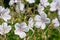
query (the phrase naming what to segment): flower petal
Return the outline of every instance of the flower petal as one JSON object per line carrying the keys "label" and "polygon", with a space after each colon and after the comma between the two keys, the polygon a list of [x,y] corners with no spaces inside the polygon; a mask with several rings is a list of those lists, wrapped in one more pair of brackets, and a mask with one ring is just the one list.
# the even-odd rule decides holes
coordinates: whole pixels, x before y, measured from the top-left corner
{"label": "flower petal", "polygon": [[14,0],[10,0],[9,4],[10,6],[14,4]]}
{"label": "flower petal", "polygon": [[42,24],[41,22],[36,22],[35,25],[36,28],[40,28]]}
{"label": "flower petal", "polygon": [[30,3],[34,3],[36,1],[34,0],[25,0]]}
{"label": "flower petal", "polygon": [[45,29],[46,25],[47,24],[43,23],[42,22],[41,29]]}
{"label": "flower petal", "polygon": [[51,9],[50,7],[50,11],[56,11],[57,10],[56,3],[57,2],[52,2],[50,5]]}
{"label": "flower petal", "polygon": [[48,18],[46,18],[45,23],[48,23],[46,24],[50,23],[50,19]]}
{"label": "flower petal", "polygon": [[16,30],[14,32],[15,34],[20,36],[20,38],[25,38],[26,37],[26,33],[22,31]]}
{"label": "flower petal", "polygon": [[15,26],[16,29],[19,29],[21,27],[19,23],[16,23]]}
{"label": "flower petal", "polygon": [[5,21],[9,20],[10,18],[11,20],[11,16],[9,15],[2,15],[2,17],[4,20]]}
{"label": "flower petal", "polygon": [[21,25],[23,31],[28,32],[29,30],[29,28],[25,22],[22,22]]}
{"label": "flower petal", "polygon": [[33,27],[34,23],[33,18],[30,18],[28,21],[28,27],[34,28]]}
{"label": "flower petal", "polygon": [[36,21],[41,21],[41,17],[38,15],[36,15],[34,19]]}

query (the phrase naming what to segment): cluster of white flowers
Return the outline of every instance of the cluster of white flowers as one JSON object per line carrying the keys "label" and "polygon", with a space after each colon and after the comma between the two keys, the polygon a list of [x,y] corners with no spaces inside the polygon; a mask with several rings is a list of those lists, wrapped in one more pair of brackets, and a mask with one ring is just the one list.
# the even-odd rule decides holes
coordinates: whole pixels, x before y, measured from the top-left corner
{"label": "cluster of white flowers", "polygon": [[[40,0],[40,3],[39,3],[37,11],[40,13],[34,16],[35,17],[30,17],[28,21],[28,25],[26,22],[17,23],[15,24],[15,28],[14,32],[17,36],[18,34],[20,38],[25,38],[27,36],[25,32],[28,32],[29,30],[33,31],[34,34],[33,26],[34,27],[35,26],[37,28],[45,29],[46,28],[46,24],[49,24],[51,21],[48,17],[46,13],[44,12],[44,8],[48,6],[50,6],[50,11],[52,12],[57,10],[58,12],[58,16],[59,17],[52,20],[52,22],[54,26],[54,28],[59,27],[60,25],[60,24],[58,19],[59,18],[60,20],[60,0],[53,0],[53,2],[49,3],[48,0]],[[9,13],[10,13],[10,11],[7,7],[6,10],[4,7],[0,6],[0,19],[3,19],[5,22],[1,25],[0,26],[0,34],[3,35],[7,33],[12,29],[11,26],[8,26],[8,23],[7,23],[9,19],[10,21],[11,17]],[[10,0],[9,4],[10,6],[14,5],[15,2],[16,4],[16,5],[15,9],[18,14],[20,11],[24,12],[25,11],[24,6],[25,8],[24,2],[23,4],[22,0]],[[26,2],[28,2],[32,4],[33,3],[35,3],[35,0],[26,0]]]}

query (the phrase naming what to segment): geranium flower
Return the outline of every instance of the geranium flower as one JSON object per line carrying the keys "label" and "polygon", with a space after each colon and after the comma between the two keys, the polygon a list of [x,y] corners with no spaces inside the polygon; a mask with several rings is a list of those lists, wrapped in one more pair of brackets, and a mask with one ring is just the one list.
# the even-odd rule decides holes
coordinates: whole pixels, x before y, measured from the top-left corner
{"label": "geranium flower", "polygon": [[50,5],[51,9],[50,7],[50,11],[54,11],[58,10],[58,17],[60,20],[60,0],[53,0],[53,1]]}
{"label": "geranium flower", "polygon": [[6,10],[4,7],[0,6],[0,11],[1,9],[0,14],[0,18],[3,19],[5,20],[3,21],[7,21],[7,20],[11,19],[11,16],[9,15],[10,11],[7,7]]}
{"label": "geranium flower", "polygon": [[28,32],[29,30],[29,29],[26,23],[24,22],[20,23],[22,24],[16,23],[15,26],[15,31],[14,32],[17,36],[18,34],[20,38],[25,38],[27,36],[25,32]]}
{"label": "geranium flower", "polygon": [[36,15],[34,19],[35,21],[35,27],[38,28],[45,29],[46,25],[46,24],[50,23],[50,19],[48,18],[46,18],[48,17],[44,15],[46,14],[42,14],[40,15]]}
{"label": "geranium flower", "polygon": [[11,28],[10,24],[8,27],[8,25],[5,21],[1,26],[0,24],[0,33],[1,35],[5,35],[6,33],[10,32]]}
{"label": "geranium flower", "polygon": [[40,3],[45,7],[49,5],[49,4],[48,0],[40,0]]}
{"label": "geranium flower", "polygon": [[25,0],[30,3],[35,3],[35,0]]}
{"label": "geranium flower", "polygon": [[59,23],[58,18],[56,18],[52,20],[52,24],[53,23],[55,28],[59,27]]}

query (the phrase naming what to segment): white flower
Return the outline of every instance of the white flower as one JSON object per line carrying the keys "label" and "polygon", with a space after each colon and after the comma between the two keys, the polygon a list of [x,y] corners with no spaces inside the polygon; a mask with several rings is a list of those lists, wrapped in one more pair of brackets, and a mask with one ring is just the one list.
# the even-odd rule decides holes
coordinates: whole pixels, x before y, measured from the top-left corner
{"label": "white flower", "polygon": [[5,35],[7,33],[11,30],[11,26],[8,26],[7,23],[4,22],[1,26],[0,24],[0,33],[1,35]]}
{"label": "white flower", "polygon": [[29,29],[26,23],[24,22],[20,23],[22,24],[16,23],[15,26],[15,31],[14,31],[16,35],[19,35],[21,39],[22,38],[25,38],[26,37],[26,33],[24,33],[29,31]]}
{"label": "white flower", "polygon": [[30,3],[35,3],[35,0],[25,0]]}
{"label": "white flower", "polygon": [[0,18],[3,19],[5,20],[3,21],[7,21],[7,20],[11,19],[11,16],[9,15],[10,11],[7,7],[6,10],[4,7],[0,6],[0,11],[1,9],[0,14]]}
{"label": "white flower", "polygon": [[56,4],[57,6],[57,2],[53,1],[50,5],[51,9],[50,7],[50,11],[56,11],[57,7]]}
{"label": "white flower", "polygon": [[50,19],[48,18],[43,14],[39,15],[36,15],[34,19],[35,21],[35,27],[38,28],[45,29],[46,25],[46,24],[50,23]]}
{"label": "white flower", "polygon": [[34,33],[33,26],[34,28],[34,22],[33,18],[29,18],[28,22],[28,26],[30,30],[31,29]]}
{"label": "white flower", "polygon": [[48,0],[40,0],[40,3],[45,7],[49,5],[49,4]]}
{"label": "white flower", "polygon": [[52,24],[53,23],[55,28],[58,27],[59,27],[59,23],[58,18],[56,18],[52,20]]}
{"label": "white flower", "polygon": [[50,11],[53,11],[60,10],[60,0],[53,0],[53,1],[50,5],[51,9],[50,7]]}
{"label": "white flower", "polygon": [[53,0],[53,1],[50,5],[51,9],[50,7],[50,11],[54,11],[58,10],[58,17],[60,20],[60,0]]}

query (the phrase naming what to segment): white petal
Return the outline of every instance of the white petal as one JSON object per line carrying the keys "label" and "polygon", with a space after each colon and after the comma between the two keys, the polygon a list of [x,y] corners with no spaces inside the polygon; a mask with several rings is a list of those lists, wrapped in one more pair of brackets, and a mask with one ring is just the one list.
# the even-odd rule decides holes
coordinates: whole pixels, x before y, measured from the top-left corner
{"label": "white petal", "polygon": [[25,38],[26,37],[26,33],[24,32],[20,32],[19,36],[21,37],[19,38]]}
{"label": "white petal", "polygon": [[42,18],[46,18],[47,16],[47,14],[46,13],[42,13],[40,14]]}
{"label": "white petal", "polygon": [[54,23],[54,28],[55,28],[59,27],[59,23],[55,24]]}
{"label": "white petal", "polygon": [[0,12],[2,12],[5,8],[1,6],[0,7]]}
{"label": "white petal", "polygon": [[30,3],[34,3],[36,1],[34,0],[25,0]]}
{"label": "white petal", "polygon": [[40,3],[38,6],[38,11],[39,13],[42,9],[43,12],[44,8]]}
{"label": "white petal", "polygon": [[58,10],[58,15],[60,15],[60,10]]}
{"label": "white petal", "polygon": [[29,27],[27,25],[24,29],[23,27],[23,31],[28,32],[29,31]]}
{"label": "white petal", "polygon": [[48,0],[40,0],[41,4],[45,7],[49,5],[49,4]]}
{"label": "white petal", "polygon": [[28,21],[28,27],[34,28],[33,27],[34,23],[33,18],[30,18]]}
{"label": "white petal", "polygon": [[14,4],[14,0],[10,0],[9,4],[10,6]]}
{"label": "white petal", "polygon": [[10,13],[10,9],[6,8],[5,11],[4,15],[5,14],[6,15]]}
{"label": "white petal", "polygon": [[48,18],[46,18],[45,23],[48,23],[46,24],[50,23],[50,19]]}
{"label": "white petal", "polygon": [[41,29],[45,29],[46,25],[47,24],[43,23],[42,22]]}
{"label": "white petal", "polygon": [[2,17],[4,20],[5,21],[12,19],[11,18],[11,16],[9,15],[2,15]]}
{"label": "white petal", "polygon": [[15,3],[19,2],[17,1],[19,0],[14,0]]}
{"label": "white petal", "polygon": [[25,38],[26,37],[26,33],[18,30],[15,30],[15,34],[20,36],[20,38]]}
{"label": "white petal", "polygon": [[23,31],[28,32],[29,30],[29,28],[25,22],[22,22],[21,25]]}
{"label": "white petal", "polygon": [[36,21],[40,21],[41,19],[42,18],[38,15],[36,15],[34,19]]}
{"label": "white petal", "polygon": [[3,34],[4,34],[8,33],[11,29],[11,26],[8,26],[7,23],[4,22],[2,25],[2,30]]}
{"label": "white petal", "polygon": [[23,11],[24,11],[24,5],[21,1],[20,3],[20,10]]}
{"label": "white petal", "polygon": [[19,29],[21,27],[19,23],[16,23],[15,26],[16,29]]}
{"label": "white petal", "polygon": [[59,27],[59,22],[57,18],[56,18],[52,20],[52,24],[53,23],[55,28],[58,27]]}
{"label": "white petal", "polygon": [[0,34],[3,35],[3,28],[0,24]]}
{"label": "white petal", "polygon": [[58,18],[56,18],[52,20],[52,24],[53,23],[56,24],[54,23],[59,23]]}
{"label": "white petal", "polygon": [[40,28],[42,24],[41,22],[36,22],[35,25],[36,28]]}
{"label": "white petal", "polygon": [[52,2],[50,5],[51,9],[50,7],[50,11],[56,11],[57,8],[56,3],[57,2]]}
{"label": "white petal", "polygon": [[5,32],[6,33],[10,32],[11,28],[11,26],[7,26]]}

